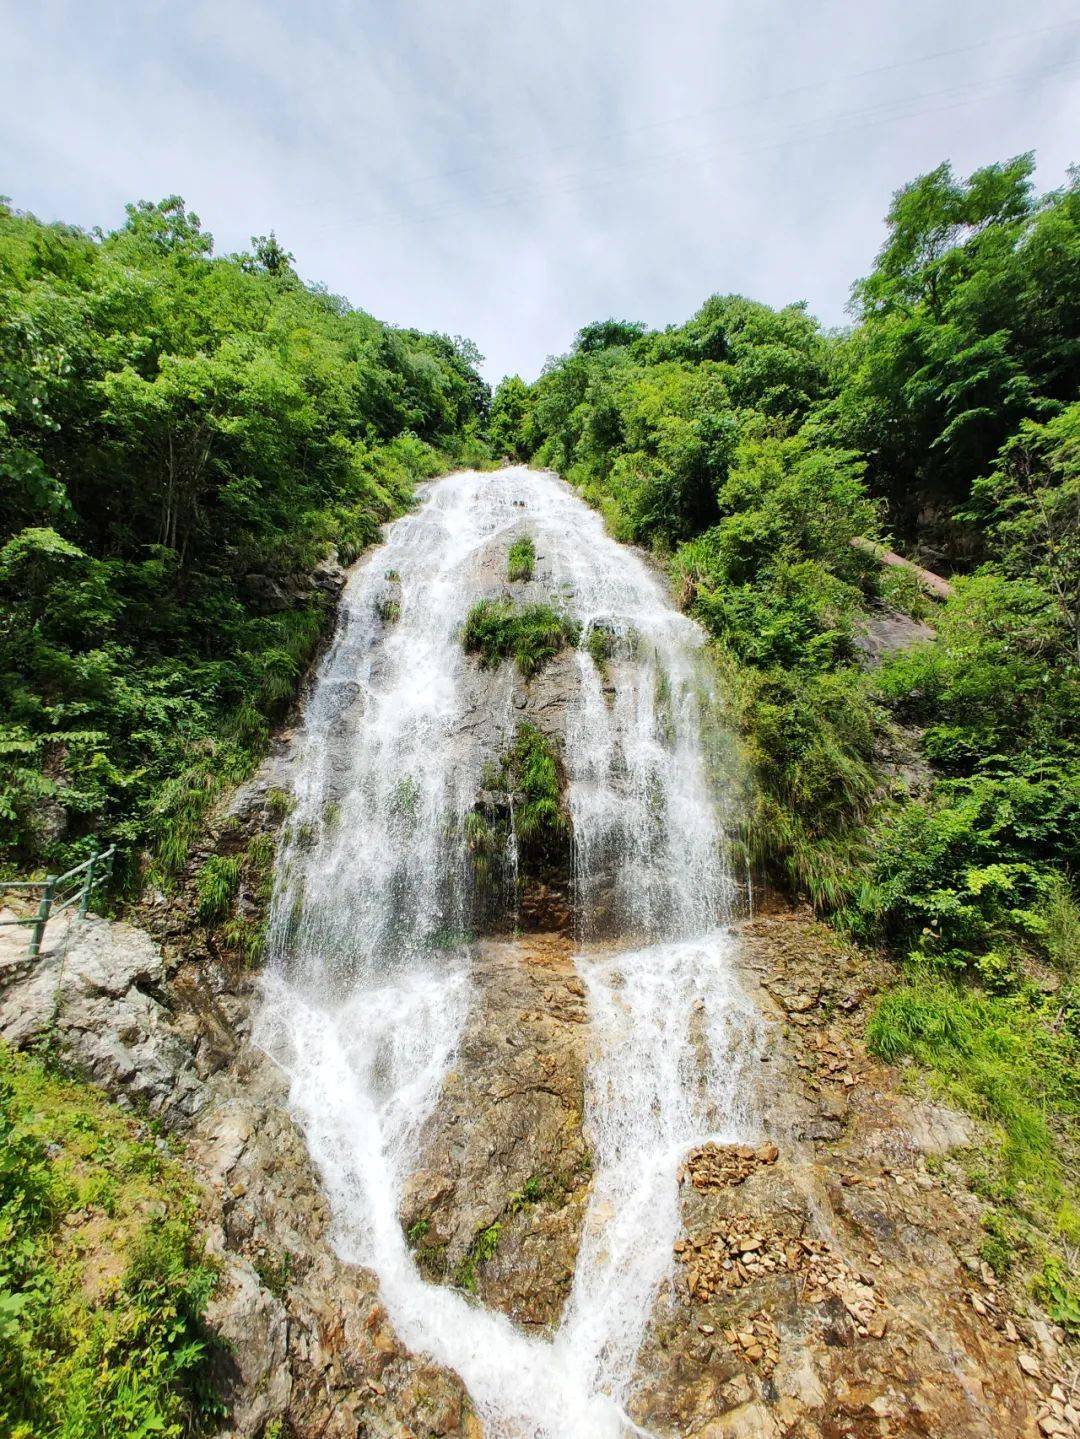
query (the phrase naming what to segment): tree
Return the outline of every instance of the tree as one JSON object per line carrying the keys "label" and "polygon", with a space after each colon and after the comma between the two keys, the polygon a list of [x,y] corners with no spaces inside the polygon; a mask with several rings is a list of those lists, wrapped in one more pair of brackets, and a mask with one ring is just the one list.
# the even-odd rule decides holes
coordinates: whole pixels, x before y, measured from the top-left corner
{"label": "tree", "polygon": [[531,404],[529,389],[518,375],[505,376],[496,388],[492,399],[488,427],[489,438],[496,453],[514,458],[524,458],[526,452],[525,427]]}
{"label": "tree", "polygon": [[293,268],[295,256],[283,248],[278,241],[275,233],[272,229],[269,236],[262,235],[251,237],[253,256],[247,267],[262,270],[271,275],[277,277],[294,274]]}
{"label": "tree", "polygon": [[190,256],[209,256],[213,250],[213,236],[203,230],[198,215],[186,210],[182,197],[174,195],[158,202],[142,201],[125,206],[128,220],[123,230],[141,246],[152,248],[164,254],[176,254]]}
{"label": "tree", "polygon": [[647,333],[647,326],[642,322],[634,322],[612,319],[588,324],[578,331],[574,343],[574,351],[583,354],[591,354],[601,350],[629,345]]}

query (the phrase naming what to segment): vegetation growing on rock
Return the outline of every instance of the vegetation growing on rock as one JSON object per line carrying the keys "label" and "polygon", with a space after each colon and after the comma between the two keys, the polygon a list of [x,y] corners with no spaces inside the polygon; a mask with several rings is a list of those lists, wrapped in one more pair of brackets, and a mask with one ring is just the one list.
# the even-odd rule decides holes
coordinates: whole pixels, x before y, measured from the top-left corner
{"label": "vegetation growing on rock", "polygon": [[[480,805],[465,817],[465,837],[481,907],[497,907],[499,893],[506,893],[516,913],[522,892],[536,881],[550,880],[563,886],[568,882],[571,833],[564,797],[565,778],[556,745],[531,723],[523,722],[517,728],[513,742],[498,765],[489,766],[484,776],[485,794]],[[514,892],[509,892],[511,876],[504,870],[512,852]]]}
{"label": "vegetation growing on rock", "polygon": [[509,599],[486,599],[478,602],[468,614],[461,641],[467,652],[479,654],[482,666],[490,667],[512,658],[522,675],[529,679],[562,650],[579,642],[579,627],[569,617],[544,603],[520,605]]}
{"label": "vegetation growing on rock", "polygon": [[511,582],[522,582],[531,580],[534,574],[536,554],[534,542],[530,536],[523,536],[514,542],[508,553],[507,576]]}
{"label": "vegetation growing on rock", "polygon": [[0,1430],[14,1439],[93,1439],[105,1434],[155,1434],[171,1439],[212,1432],[224,1414],[211,1379],[212,1344],[202,1320],[216,1276],[201,1250],[194,1189],[164,1145],[141,1122],[115,1109],[93,1090],[58,1075],[41,1061],[0,1050]]}

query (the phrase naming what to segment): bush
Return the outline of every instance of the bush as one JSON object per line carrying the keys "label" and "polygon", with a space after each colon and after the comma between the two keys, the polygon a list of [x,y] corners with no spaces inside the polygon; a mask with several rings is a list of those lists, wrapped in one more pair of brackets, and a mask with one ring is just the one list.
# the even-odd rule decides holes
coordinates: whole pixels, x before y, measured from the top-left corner
{"label": "bush", "polygon": [[480,600],[468,614],[461,641],[467,652],[478,653],[483,667],[490,667],[512,658],[525,678],[530,678],[566,647],[578,643],[579,628],[574,621],[545,604],[516,605],[512,600]]}
{"label": "bush", "polygon": [[210,1378],[213,1344],[203,1319],[216,1279],[196,1229],[196,1186],[137,1120],[116,1110],[87,1086],[55,1076],[40,1063],[0,1049],[0,1393],[0,1431],[14,1439],[102,1439],[105,1435],[151,1434],[181,1439],[217,1431],[226,1412]]}
{"label": "bush", "polygon": [[534,574],[536,554],[534,542],[530,536],[524,536],[515,541],[509,550],[507,567],[508,579],[512,582],[522,582],[531,580]]}

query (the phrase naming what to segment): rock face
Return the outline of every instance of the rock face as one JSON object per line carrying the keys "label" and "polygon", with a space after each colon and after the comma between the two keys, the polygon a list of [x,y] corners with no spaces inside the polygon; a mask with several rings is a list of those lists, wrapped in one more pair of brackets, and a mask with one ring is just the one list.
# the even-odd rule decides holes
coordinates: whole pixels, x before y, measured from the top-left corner
{"label": "rock face", "polygon": [[1008,1296],[978,1255],[981,1205],[943,1155],[977,1138],[967,1118],[896,1093],[894,1074],[867,1054],[860,1038],[866,1019],[859,1011],[881,981],[869,960],[845,952],[828,932],[805,917],[784,913],[742,923],[741,937],[748,984],[757,979],[759,1003],[774,1024],[767,1064],[771,1138],[754,1149],[706,1147],[689,1155],[682,1171],[683,1234],[676,1244],[672,1279],[659,1296],[641,1356],[632,1417],[655,1434],[832,1439],[840,1435],[976,1439],[1070,1432],[1065,1402],[1075,1372],[1061,1345],[1018,1296]]}
{"label": "rock face", "polygon": [[211,1316],[233,1351],[221,1374],[233,1404],[232,1434],[262,1435],[268,1420],[287,1420],[292,1433],[353,1439],[357,1434],[433,1439],[437,1436],[479,1434],[458,1379],[407,1352],[394,1335],[369,1273],[336,1258],[330,1236],[330,1217],[301,1136],[285,1112],[276,1074],[260,1054],[247,1050],[233,1072],[234,1083],[205,1109],[191,1135],[191,1157],[210,1188],[217,1222],[211,1245],[225,1260],[224,1276]]}
{"label": "rock face", "polygon": [[388,1322],[371,1275],[336,1258],[329,1234],[330,1218],[302,1138],[288,1115],[278,1071],[246,1038],[252,998],[250,976],[230,993],[226,970],[193,966],[170,979],[159,947],[147,933],[131,925],[92,917],[50,924],[39,963],[26,964],[24,931],[0,929],[0,1038],[19,1048],[51,1031],[67,1061],[120,1101],[142,1104],[178,1134],[204,1187],[207,1246],[222,1267],[208,1318],[226,1345],[218,1376],[232,1412],[221,1439],[262,1439],[273,1422],[281,1434],[351,1439],[360,1434],[389,1439],[479,1438],[461,1382],[402,1348]]}
{"label": "rock face", "polygon": [[401,1220],[427,1275],[474,1290],[485,1304],[502,1310],[526,1327],[547,1327],[558,1321],[571,1282],[588,1189],[589,1155],[582,1134],[585,1011],[583,986],[574,969],[568,942],[557,935],[520,938],[479,945],[472,968],[476,999],[455,1065],[422,1139],[420,1165],[407,1187]]}
{"label": "rock face", "polygon": [[0,1039],[19,1048],[42,1036],[54,1025],[63,1050],[93,1082],[131,1102],[139,1102],[173,1129],[184,1126],[205,1102],[190,1051],[171,1026],[165,991],[166,975],[162,954],[149,935],[136,927],[90,916],[81,921],[69,913],[49,922],[38,961],[31,965],[23,961],[24,931],[0,930],[0,934],[20,936],[17,950],[0,951],[0,991]]}
{"label": "rock face", "polygon": [[[785,912],[738,925],[747,985],[755,990],[773,1034],[761,1068],[770,1132],[746,1147],[704,1145],[686,1154],[681,1171],[682,1229],[638,1359],[631,1417],[657,1438],[830,1439],[919,1435],[929,1439],[1016,1439],[1076,1432],[1075,1369],[1063,1336],[995,1278],[977,1254],[982,1208],[949,1153],[979,1137],[968,1118],[898,1092],[894,1075],[863,1046],[864,1012],[883,976],[806,917]],[[386,1316],[373,1277],[335,1255],[330,1217],[302,1137],[287,1113],[280,1073],[247,1039],[253,981],[204,962],[170,974],[153,939],[132,926],[93,919],[50,932],[38,967],[24,963],[21,931],[0,950],[0,1034],[24,1045],[51,1027],[66,1056],[115,1096],[144,1104],[176,1131],[205,1187],[207,1243],[222,1267],[210,1318],[226,1344],[220,1378],[233,1410],[225,1435],[400,1439],[483,1439],[460,1380],[403,1347]],[[586,1013],[568,942],[560,936],[530,936],[478,945],[473,974],[476,1000],[455,1068],[427,1129],[401,1217],[422,1265],[535,1331],[556,1325],[566,1298],[588,1195],[588,1153],[581,1129]]]}

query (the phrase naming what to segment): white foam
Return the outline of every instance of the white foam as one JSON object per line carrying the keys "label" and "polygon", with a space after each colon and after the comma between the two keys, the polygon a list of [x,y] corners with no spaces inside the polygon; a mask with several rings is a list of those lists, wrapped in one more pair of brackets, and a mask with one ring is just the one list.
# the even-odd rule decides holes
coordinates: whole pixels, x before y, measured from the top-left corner
{"label": "white foam", "polygon": [[[335,1218],[334,1240],[344,1257],[375,1270],[391,1321],[405,1343],[459,1373],[492,1439],[614,1439],[640,1431],[625,1417],[636,1357],[655,1297],[668,1274],[678,1225],[677,1166],[691,1144],[752,1134],[741,1074],[755,1043],[755,1015],[733,979],[724,918],[731,890],[702,737],[701,633],[673,608],[644,559],[608,538],[598,518],[556,477],[514,468],[493,474],[456,474],[430,486],[422,507],[390,528],[387,543],[355,570],[345,592],[342,621],[306,710],[296,785],[298,800],[279,867],[259,1038],[292,1075],[291,1101],[324,1181]],[[585,1118],[596,1174],[571,1295],[561,1327],[552,1339],[528,1335],[458,1292],[424,1282],[412,1260],[397,1216],[403,1186],[417,1158],[417,1139],[452,1064],[470,1003],[467,950],[433,950],[432,936],[462,928],[467,867],[455,823],[472,805],[485,755],[469,745],[465,665],[457,633],[471,604],[491,589],[491,546],[502,562],[511,537],[525,530],[537,542],[538,576],[583,623],[599,622],[634,644],[613,699],[588,652],[579,652],[565,747],[579,899],[586,921],[602,893],[634,947],[585,946],[578,958],[591,1018]],[[388,570],[400,573],[400,618],[389,628],[377,614]],[[504,685],[505,728],[514,727],[510,687]]]}

